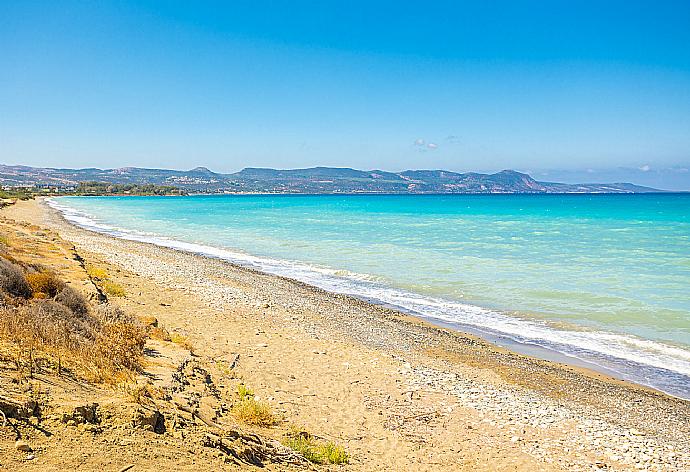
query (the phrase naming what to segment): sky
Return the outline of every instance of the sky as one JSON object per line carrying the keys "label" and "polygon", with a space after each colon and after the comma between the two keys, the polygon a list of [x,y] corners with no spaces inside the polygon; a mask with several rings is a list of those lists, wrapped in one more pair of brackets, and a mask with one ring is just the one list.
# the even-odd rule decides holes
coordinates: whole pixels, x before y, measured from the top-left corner
{"label": "sky", "polygon": [[440,168],[457,171],[494,171],[509,168],[567,179],[601,181],[629,175],[641,184],[652,178],[677,188],[690,188],[690,1],[478,1],[474,2],[328,1],[91,1],[31,2],[0,2],[0,163],[58,167],[157,167],[185,169],[201,166],[228,173],[248,166],[289,168],[319,165],[391,170]]}

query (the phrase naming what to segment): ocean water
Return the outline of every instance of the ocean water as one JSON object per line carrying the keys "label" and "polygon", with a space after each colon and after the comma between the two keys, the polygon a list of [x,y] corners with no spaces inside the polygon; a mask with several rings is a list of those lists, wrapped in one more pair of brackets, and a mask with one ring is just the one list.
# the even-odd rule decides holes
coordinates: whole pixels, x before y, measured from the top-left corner
{"label": "ocean water", "polygon": [[346,293],[396,307],[442,324],[478,334],[515,349],[590,367],[690,399],[690,194],[655,194],[651,195],[385,195],[316,196],[280,195],[237,195],[174,197],[62,197],[50,201],[70,220],[88,229],[219,257],[272,273],[297,279],[331,291]]}

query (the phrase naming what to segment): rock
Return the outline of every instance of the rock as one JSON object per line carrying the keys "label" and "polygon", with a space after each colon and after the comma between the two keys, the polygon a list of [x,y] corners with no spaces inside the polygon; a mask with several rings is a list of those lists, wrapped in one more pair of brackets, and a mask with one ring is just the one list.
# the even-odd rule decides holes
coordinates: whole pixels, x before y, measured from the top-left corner
{"label": "rock", "polygon": [[[156,317],[152,316],[148,315],[150,316],[146,316],[140,317],[140,321],[144,324],[145,327],[149,327],[153,328],[158,327],[158,321]],[[164,304],[161,305],[168,306],[170,305]]]}
{"label": "rock", "polygon": [[100,420],[98,416],[98,403],[92,403],[76,407],[74,409],[71,413],[65,413],[62,417],[62,422],[70,426],[81,424],[99,424]]}
{"label": "rock", "polygon": [[32,449],[29,444],[25,441],[24,441],[20,439],[15,442],[15,447],[18,451],[25,452],[30,452],[33,450]]}
{"label": "rock", "polygon": [[35,459],[35,455],[30,453],[30,454],[27,455],[26,460],[31,460]]}
{"label": "rock", "polygon": [[163,433],[165,430],[165,417],[157,410],[143,407],[139,407],[133,415],[132,424],[135,428],[139,428],[158,433]]}

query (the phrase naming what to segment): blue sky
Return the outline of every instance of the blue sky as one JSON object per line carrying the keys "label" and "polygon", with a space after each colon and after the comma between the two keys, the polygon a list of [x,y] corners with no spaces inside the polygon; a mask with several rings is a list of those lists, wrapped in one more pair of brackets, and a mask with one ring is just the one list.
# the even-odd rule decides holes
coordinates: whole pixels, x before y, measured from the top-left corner
{"label": "blue sky", "polygon": [[0,3],[0,162],[46,166],[149,167],[191,168],[201,164],[217,171],[234,171],[246,166],[296,167],[327,165],[373,169],[444,168],[458,171],[512,168],[547,173],[558,170],[604,176],[618,168],[644,176],[663,173],[690,186],[690,96],[690,1],[632,1],[332,2],[173,2],[119,2],[21,2]]}

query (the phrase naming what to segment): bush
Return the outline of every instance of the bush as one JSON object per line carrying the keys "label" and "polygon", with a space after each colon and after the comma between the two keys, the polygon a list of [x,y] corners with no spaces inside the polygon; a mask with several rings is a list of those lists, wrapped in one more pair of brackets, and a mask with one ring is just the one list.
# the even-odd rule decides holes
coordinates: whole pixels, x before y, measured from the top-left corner
{"label": "bush", "polygon": [[2,257],[0,257],[0,290],[8,293],[16,297],[30,298],[32,294],[32,290],[23,273],[22,269],[18,266]]}
{"label": "bush", "polygon": [[120,284],[107,280],[103,280],[105,281],[101,281],[101,286],[104,291],[109,295],[119,297],[124,297],[126,294],[124,288]]}
{"label": "bush", "polygon": [[124,370],[139,371],[141,368],[142,355],[146,339],[146,334],[142,327],[133,324],[123,323],[115,323],[104,326],[97,339],[94,348],[94,354],[100,365],[107,368],[115,371]]}
{"label": "bush", "polygon": [[74,349],[94,341],[100,324],[93,317],[77,315],[67,307],[52,300],[42,300],[20,308],[20,311],[24,312],[25,318],[33,332],[34,337],[39,340],[42,344]]}
{"label": "bush", "polygon": [[270,407],[267,403],[257,401],[252,397],[246,397],[238,403],[234,405],[233,410],[234,415],[238,420],[251,425],[266,427],[270,426],[276,423],[276,419],[273,414]]}
{"label": "bush", "polygon": [[64,287],[64,283],[60,280],[52,273],[48,271],[42,271],[40,272],[35,272],[27,274],[26,279],[31,289],[32,293],[37,294],[44,294],[51,298],[56,296]]}
{"label": "bush", "polygon": [[294,433],[284,441],[285,445],[298,452],[310,462],[318,464],[345,464],[349,462],[349,456],[343,447],[336,444],[330,441],[324,443],[316,441],[313,436],[306,432],[301,431],[297,433]]}
{"label": "bush", "polygon": [[139,320],[130,314],[125,312],[118,306],[112,303],[103,303],[96,306],[94,313],[95,316],[102,325],[119,324],[129,324],[141,326]]}
{"label": "bush", "polygon": [[253,398],[254,394],[254,392],[248,387],[244,384],[240,383],[237,388],[237,392],[240,398],[240,400],[244,400],[249,397],[249,398]]}
{"label": "bush", "polygon": [[88,267],[87,268],[87,274],[90,278],[98,280],[104,280],[108,279],[108,275],[106,271],[104,269],[96,267],[90,266]]}
{"label": "bush", "polygon": [[74,289],[66,285],[55,297],[55,301],[65,306],[71,310],[76,314],[81,315],[86,315],[89,310],[89,305],[83,295]]}

